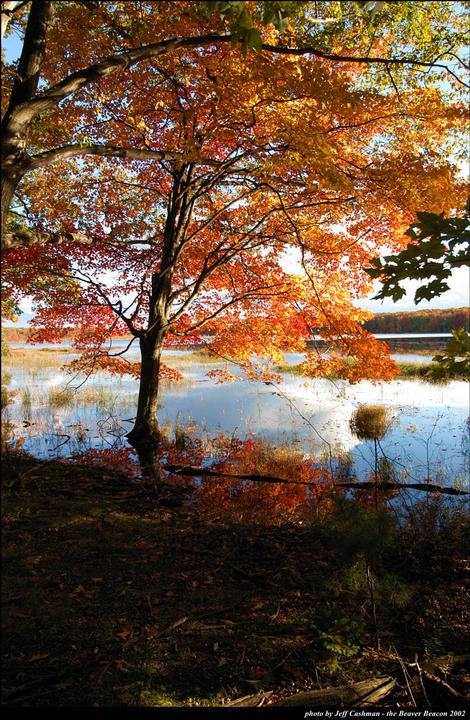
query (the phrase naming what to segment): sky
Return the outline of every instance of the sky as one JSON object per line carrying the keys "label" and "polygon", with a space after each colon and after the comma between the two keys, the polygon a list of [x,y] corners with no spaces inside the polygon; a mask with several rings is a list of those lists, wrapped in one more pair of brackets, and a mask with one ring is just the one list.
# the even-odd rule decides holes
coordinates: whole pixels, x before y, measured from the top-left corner
{"label": "sky", "polygon": [[[377,301],[372,299],[374,293],[368,298],[356,303],[360,308],[369,310],[374,313],[407,311],[431,309],[456,308],[466,307],[470,306],[470,268],[462,268],[455,269],[448,283],[450,288],[447,292],[436,298],[430,301],[421,301],[417,306],[414,302],[414,293],[421,283],[414,281],[403,282],[403,287],[407,289],[407,294],[401,300],[394,302],[390,299]],[[376,283],[377,291],[381,284]]]}
{"label": "sky", "polygon": [[[456,268],[448,281],[449,291],[430,301],[421,301],[418,306],[414,302],[414,293],[420,283],[412,281],[404,281],[403,286],[407,291],[406,295],[400,300],[394,303],[391,299],[381,300],[374,300],[373,296],[379,291],[380,283],[375,283],[375,289],[368,298],[356,302],[356,306],[374,313],[408,311],[430,309],[455,308],[466,307],[470,306],[470,268]],[[21,43],[14,34],[3,40],[2,50],[5,54],[5,59],[10,62],[18,58],[21,50]],[[29,300],[25,300],[20,303],[20,308],[23,312],[19,317],[16,326],[25,326],[34,314]],[[298,262],[295,257],[287,257],[284,264],[284,269],[288,271],[299,272]],[[468,178],[470,173],[468,162],[461,166],[462,175]],[[5,322],[6,327],[13,324],[9,322]]]}
{"label": "sky", "polygon": [[[416,290],[422,283],[415,281],[402,281],[401,286],[407,290],[406,295],[395,303],[391,299],[379,300],[374,300],[373,296],[378,293],[381,286],[378,281],[374,281],[374,290],[368,297],[355,302],[356,306],[374,313],[407,311],[431,309],[460,308],[470,306],[470,268],[461,267],[454,270],[451,277],[446,281],[450,289],[440,296],[429,301],[422,300],[417,306],[414,302],[414,295]],[[301,273],[301,266],[298,258],[287,256],[282,264],[285,271]]]}
{"label": "sky", "polygon": [[[458,268],[454,272],[449,283],[451,290],[430,301],[421,301],[417,306],[414,302],[414,293],[420,283],[410,281],[402,284],[409,289],[407,293],[402,299],[395,303],[391,300],[372,300],[373,295],[379,290],[380,284],[375,282],[376,290],[371,296],[355,303],[360,308],[374,313],[408,311],[430,309],[460,308],[470,306],[470,268]],[[23,312],[19,317],[17,323],[5,322],[4,326],[26,326],[34,314],[30,300],[25,300],[19,305]],[[295,272],[297,268],[297,262],[286,259],[284,264],[285,270]]]}

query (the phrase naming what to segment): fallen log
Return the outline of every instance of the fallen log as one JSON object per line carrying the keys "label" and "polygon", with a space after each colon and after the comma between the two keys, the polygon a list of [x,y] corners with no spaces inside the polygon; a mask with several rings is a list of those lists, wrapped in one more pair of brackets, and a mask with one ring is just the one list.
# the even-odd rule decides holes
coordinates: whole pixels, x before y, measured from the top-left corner
{"label": "fallen log", "polygon": [[[231,474],[213,470],[203,467],[166,464],[161,467],[168,472],[180,475],[196,477],[199,476],[228,478],[246,480],[257,482],[291,484],[295,484],[318,487],[318,483],[306,481],[293,480],[267,475],[245,474]],[[470,492],[454,488],[449,488],[436,485],[429,483],[402,483],[380,482],[377,485],[372,482],[344,482],[342,483],[333,483],[332,487],[339,488],[346,488],[364,490],[371,490],[377,487],[382,490],[409,489],[453,495],[469,495]]]}
{"label": "fallen log", "polygon": [[305,481],[292,481],[274,476],[264,475],[242,474],[230,474],[218,471],[214,471],[204,467],[173,465],[162,465],[163,469],[169,472],[180,475],[189,476],[223,477],[237,479],[250,480],[258,482],[277,483],[292,484],[315,485],[317,484]]}
{"label": "fallen log", "polygon": [[266,705],[265,707],[308,707],[309,709],[335,707],[352,707],[373,705],[388,695],[396,684],[395,680],[387,675],[358,682],[349,686],[342,686],[311,691],[301,692]]}
{"label": "fallen log", "polygon": [[433,483],[403,483],[381,482],[380,481],[376,484],[372,482],[363,482],[355,483],[351,482],[339,483],[334,483],[334,487],[342,487],[346,488],[371,490],[376,488],[380,490],[388,490],[401,489],[416,490],[428,492],[435,492],[443,494],[456,495],[469,495],[470,492],[450,487],[444,487],[432,484]]}

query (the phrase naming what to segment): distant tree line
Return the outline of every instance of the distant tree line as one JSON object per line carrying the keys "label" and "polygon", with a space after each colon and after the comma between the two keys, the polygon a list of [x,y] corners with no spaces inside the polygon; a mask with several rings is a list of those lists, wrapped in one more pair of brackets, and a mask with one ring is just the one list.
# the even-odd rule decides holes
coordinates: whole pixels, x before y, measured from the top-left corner
{"label": "distant tree line", "polygon": [[[2,338],[4,342],[14,343],[18,342],[22,343],[27,342],[31,334],[32,329],[28,327],[2,327]],[[64,333],[63,341],[72,341],[74,338],[74,332],[71,328],[70,331]],[[124,339],[123,336],[112,336],[117,339]],[[127,336],[124,336],[125,340]]]}
{"label": "distant tree line", "polygon": [[390,313],[378,313],[372,318],[364,323],[364,327],[369,331],[375,333],[421,333],[428,332],[432,333],[449,332],[463,328],[469,330],[470,324],[470,308],[450,308],[448,309],[420,310],[414,311]]}
{"label": "distant tree line", "polygon": [[[446,309],[422,310],[416,311],[389,313],[378,313],[372,318],[364,323],[364,327],[369,331],[375,333],[419,333],[428,332],[432,333],[449,332],[463,328],[470,330],[470,308],[451,308]],[[30,329],[25,327],[2,327],[2,333],[4,342],[26,342],[30,333]],[[73,340],[73,331],[64,335],[64,340]]]}

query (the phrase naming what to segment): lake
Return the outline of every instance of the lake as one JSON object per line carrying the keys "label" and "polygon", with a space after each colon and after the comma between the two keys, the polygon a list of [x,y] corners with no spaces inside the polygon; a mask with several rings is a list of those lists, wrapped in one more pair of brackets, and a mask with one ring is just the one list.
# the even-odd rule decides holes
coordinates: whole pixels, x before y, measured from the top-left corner
{"label": "lake", "polygon": [[[372,441],[361,442],[350,432],[349,423],[352,413],[361,404],[377,404],[390,407],[390,428],[380,444],[380,450],[413,482],[428,477],[437,482],[468,484],[469,477],[468,424],[469,406],[468,383],[454,381],[442,386],[416,380],[400,380],[375,384],[367,380],[351,386],[348,382],[309,379],[285,372],[281,384],[270,385],[239,380],[229,384],[217,384],[206,376],[207,371],[226,364],[195,364],[189,351],[165,352],[178,359],[185,380],[179,383],[164,382],[159,414],[160,424],[172,428],[176,425],[190,432],[211,438],[220,432],[241,438],[262,437],[276,444],[294,444],[312,458],[318,458],[326,453],[351,453],[354,472],[364,480],[374,468],[374,446]],[[70,456],[85,449],[127,446],[124,435],[131,429],[137,399],[138,383],[130,378],[117,378],[98,373],[69,397],[66,403],[57,402],[57,391],[66,386],[76,388],[83,379],[66,377],[59,367],[70,355],[62,353],[54,365],[32,367],[26,361],[5,368],[12,375],[7,389],[17,391],[15,402],[4,410],[4,416],[11,426],[11,441],[37,457]],[[401,354],[393,356],[400,361],[430,362],[430,356]],[[300,362],[303,356],[289,352],[285,357],[291,365]],[[32,347],[12,342],[11,347]],[[135,357],[139,351],[136,347],[131,353]],[[124,345],[115,343],[116,350]]]}
{"label": "lake", "polygon": [[[411,334],[407,333],[395,334],[397,333],[383,334],[372,334],[378,339],[386,341],[391,351],[396,353],[391,356],[400,361],[406,361],[413,362],[426,361],[425,358],[429,356],[430,351],[434,352],[442,350],[448,341],[452,337],[451,333],[431,333],[421,334],[415,333]],[[14,348],[22,348],[41,347],[45,348],[68,347],[72,346],[72,341],[64,341],[58,344],[56,343],[43,343],[39,346],[29,343],[19,342],[17,343],[13,342],[8,344]],[[111,344],[114,349],[123,349],[127,344],[128,340],[115,339]],[[128,355],[138,354],[138,343],[135,341]],[[319,336],[314,336],[313,340],[321,345],[323,339]],[[417,359],[411,360],[411,354]],[[420,352],[429,354],[418,354]],[[179,351],[172,351],[173,354]],[[412,354],[414,349],[416,354]],[[402,351],[405,355],[401,355]]]}

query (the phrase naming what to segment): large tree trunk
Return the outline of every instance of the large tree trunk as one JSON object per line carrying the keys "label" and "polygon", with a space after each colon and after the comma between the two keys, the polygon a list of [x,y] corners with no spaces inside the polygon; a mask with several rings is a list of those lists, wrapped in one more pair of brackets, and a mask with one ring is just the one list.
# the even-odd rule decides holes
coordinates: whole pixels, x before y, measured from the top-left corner
{"label": "large tree trunk", "polygon": [[[1,190],[1,229],[2,241],[5,234],[5,230],[7,221],[7,217],[13,197],[14,193],[19,182],[19,178],[13,177],[2,171]],[[2,243],[2,247],[8,247]]]}
{"label": "large tree trunk", "polygon": [[2,137],[1,220],[1,229],[2,239],[6,227],[7,215],[15,191],[21,179],[27,170],[28,157],[26,151],[26,145],[30,124],[30,120],[13,119],[13,111],[33,97],[37,91],[43,59],[45,54],[47,29],[51,21],[53,6],[51,1],[33,0],[30,10],[24,40],[22,53],[19,61],[8,107],[2,122],[1,133]]}
{"label": "large tree trunk", "polygon": [[158,404],[160,363],[165,332],[160,327],[151,332],[145,334],[140,338],[141,360],[141,371],[137,411],[134,427],[127,436],[129,442],[136,450],[141,468],[142,476],[146,482],[156,488],[160,481],[159,446],[159,428],[157,410]]}
{"label": "large tree trunk", "polygon": [[137,413],[134,427],[127,437],[132,442],[145,438],[151,438],[158,439],[159,433],[157,410],[159,387],[159,374],[164,334],[160,329],[158,332],[144,335],[140,338],[141,360],[141,372],[139,390]]}
{"label": "large tree trunk", "polygon": [[192,170],[189,165],[189,170],[185,167],[175,172],[172,193],[169,200],[167,216],[163,239],[163,250],[159,272],[153,272],[151,280],[151,292],[147,331],[140,334],[141,370],[137,414],[134,427],[126,437],[138,452],[143,476],[152,479],[154,483],[160,480],[159,457],[159,428],[157,412],[158,405],[160,365],[164,339],[169,328],[168,321],[169,303],[173,274],[177,257],[176,250],[181,240],[180,231],[188,219],[192,205],[182,192],[182,188],[191,178]]}

